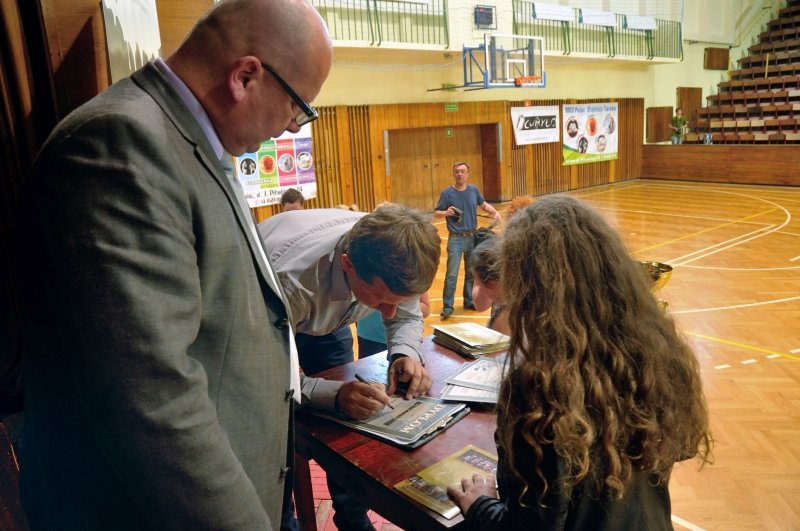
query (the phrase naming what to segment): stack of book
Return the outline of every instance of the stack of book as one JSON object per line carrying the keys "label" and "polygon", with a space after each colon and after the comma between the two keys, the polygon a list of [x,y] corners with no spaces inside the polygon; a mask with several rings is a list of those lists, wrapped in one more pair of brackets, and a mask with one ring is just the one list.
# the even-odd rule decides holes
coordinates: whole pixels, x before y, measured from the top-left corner
{"label": "stack of book", "polygon": [[446,347],[462,355],[472,358],[476,358],[483,355],[507,350],[510,338],[506,335],[475,323],[467,322],[448,325],[433,325],[434,330],[433,341]]}

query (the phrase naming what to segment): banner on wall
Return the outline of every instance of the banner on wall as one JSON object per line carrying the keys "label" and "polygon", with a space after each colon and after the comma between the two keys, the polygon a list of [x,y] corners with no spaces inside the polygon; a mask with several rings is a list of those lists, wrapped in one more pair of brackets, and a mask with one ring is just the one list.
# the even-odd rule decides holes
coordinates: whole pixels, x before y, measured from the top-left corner
{"label": "banner on wall", "polygon": [[305,199],[316,198],[317,190],[314,155],[311,134],[311,124],[305,124],[298,133],[286,132],[279,137],[262,142],[257,153],[246,153],[237,158],[237,175],[242,184],[246,200],[250,208],[265,206],[279,203],[283,192],[289,188],[294,188],[301,192]]}
{"label": "banner on wall", "polygon": [[107,56],[112,84],[126,77],[151,60],[161,56],[161,41],[155,0],[102,0],[101,4],[105,31]]}
{"label": "banner on wall", "polygon": [[609,102],[599,103],[563,105],[562,119],[564,123],[562,145],[563,165],[570,165],[612,160],[618,159],[618,104]]}
{"label": "banner on wall", "polygon": [[521,145],[554,142],[558,142],[560,138],[559,132],[560,128],[559,106],[537,106],[535,107],[511,107],[510,111],[514,128],[514,135],[516,144]]}

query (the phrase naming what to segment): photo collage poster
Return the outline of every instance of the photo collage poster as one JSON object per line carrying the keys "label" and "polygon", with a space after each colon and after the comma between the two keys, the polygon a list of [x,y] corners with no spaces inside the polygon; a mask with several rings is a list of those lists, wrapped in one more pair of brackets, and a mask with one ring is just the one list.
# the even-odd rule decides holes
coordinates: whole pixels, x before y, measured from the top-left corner
{"label": "photo collage poster", "polygon": [[562,143],[563,165],[570,165],[612,160],[618,159],[618,103],[603,102],[599,103],[563,105],[563,128]]}
{"label": "photo collage poster", "polygon": [[287,188],[294,188],[301,192],[306,200],[317,196],[317,186],[310,124],[305,124],[298,133],[286,132],[278,138],[263,141],[256,153],[246,153],[238,157],[236,162],[238,178],[242,184],[246,200],[250,208],[265,206],[279,203],[282,195]]}

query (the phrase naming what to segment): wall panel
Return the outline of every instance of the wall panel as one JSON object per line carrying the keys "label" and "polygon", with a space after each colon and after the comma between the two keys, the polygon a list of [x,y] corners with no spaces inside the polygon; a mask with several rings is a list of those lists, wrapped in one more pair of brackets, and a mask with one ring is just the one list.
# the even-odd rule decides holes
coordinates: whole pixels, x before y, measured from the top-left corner
{"label": "wall panel", "polygon": [[644,145],[641,176],[646,178],[727,183],[800,186],[800,147],[788,145],[669,145]]}

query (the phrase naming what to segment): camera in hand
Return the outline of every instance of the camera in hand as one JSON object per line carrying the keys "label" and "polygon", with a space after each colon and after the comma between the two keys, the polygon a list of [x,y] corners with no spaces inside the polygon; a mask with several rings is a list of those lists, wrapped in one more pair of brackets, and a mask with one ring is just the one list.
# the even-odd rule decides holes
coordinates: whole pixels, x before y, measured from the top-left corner
{"label": "camera in hand", "polygon": [[462,210],[454,206],[452,208],[455,213],[455,223],[460,223],[462,219],[463,214]]}

